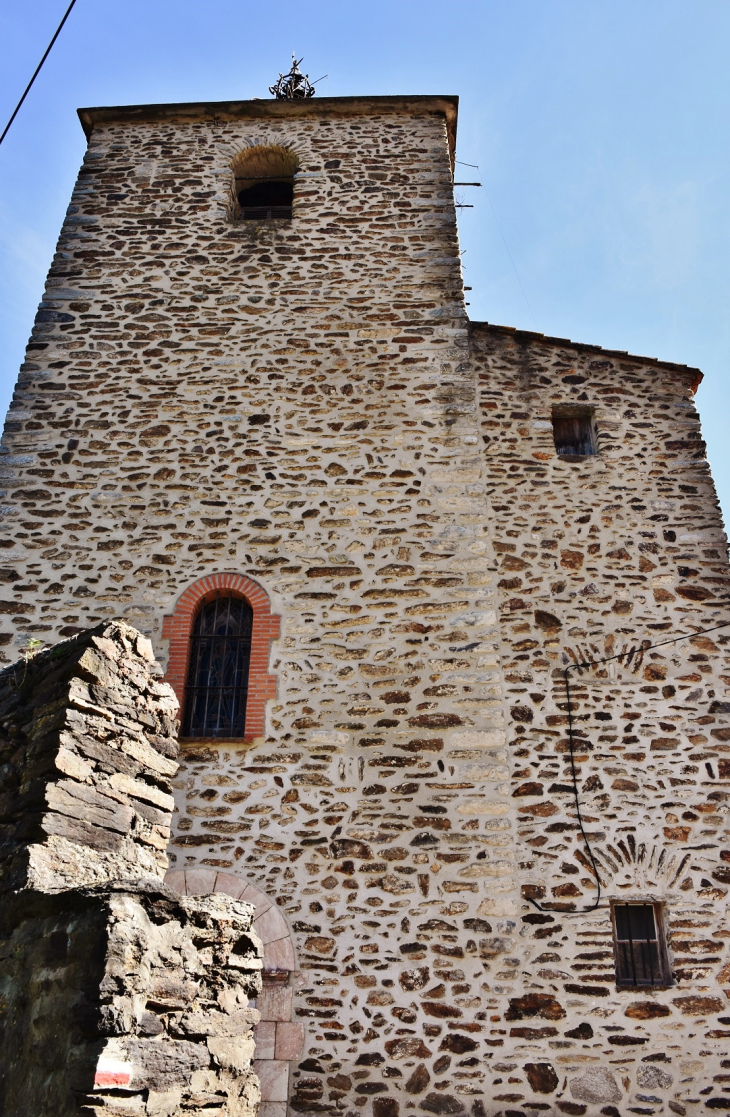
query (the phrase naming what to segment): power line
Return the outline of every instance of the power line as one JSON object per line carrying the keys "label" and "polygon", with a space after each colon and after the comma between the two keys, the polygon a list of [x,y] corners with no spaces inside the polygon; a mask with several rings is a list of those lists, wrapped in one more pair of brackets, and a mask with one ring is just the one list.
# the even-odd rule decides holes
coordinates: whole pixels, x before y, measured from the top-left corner
{"label": "power line", "polygon": [[77,0],[72,0],[69,5],[49,44],[30,80],[24,91],[0,137],[0,144],[2,143],[15,119],[26,98],[54,45],[70,13]]}
{"label": "power line", "polygon": [[[514,260],[511,253],[491,199],[488,190],[484,187],[494,219],[501,236],[504,246],[513,268],[516,277],[534,325],[537,332],[538,330],[537,323],[520,277]],[[473,169],[479,169],[479,165],[469,164],[455,159],[455,162]],[[483,185],[481,184],[460,184],[463,185]],[[461,208],[474,208],[472,207],[458,207]]]}
{"label": "power line", "polygon": [[538,331],[537,323],[514,261],[510,251],[488,191],[485,186],[485,191],[498,229],[504,244],[506,251],[511,263],[521,290],[535,327],[535,330]]}

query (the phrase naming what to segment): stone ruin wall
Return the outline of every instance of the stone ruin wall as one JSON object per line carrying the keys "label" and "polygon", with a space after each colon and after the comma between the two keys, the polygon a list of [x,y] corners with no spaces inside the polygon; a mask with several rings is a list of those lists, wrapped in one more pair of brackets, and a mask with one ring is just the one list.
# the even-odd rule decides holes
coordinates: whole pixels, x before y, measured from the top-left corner
{"label": "stone ruin wall", "polygon": [[[588,903],[594,892],[578,846],[565,774],[565,711],[558,676],[562,651],[603,655],[652,624],[709,625],[720,609],[726,560],[720,524],[699,443],[698,494],[684,500],[685,529],[663,504],[631,511],[627,477],[640,497],[669,501],[663,486],[696,483],[672,467],[691,416],[683,371],[478,327],[466,324],[444,119],[421,111],[383,108],[291,118],[109,124],[94,130],[7,426],[6,630],[51,641],[105,617],[122,616],[145,629],[163,656],[162,621],[197,578],[225,572],[247,576],[264,589],[282,626],[269,661],[279,694],[268,706],[266,733],[245,748],[186,745],[174,790],[178,807],[169,859],[175,873],[207,872],[186,890],[213,891],[218,876],[248,880],[277,900],[296,949],[291,1020],[306,1027],[305,1054],[290,1067],[291,1112],[462,1114],[601,1113],[693,1111],[723,1097],[724,1005],[724,883],[716,830],[724,823],[723,694],[694,694],[697,681],[723,667],[722,632],[711,641],[575,684],[581,716],[601,704],[580,767],[592,837],[610,896],[636,876],[681,912],[671,927],[677,987],[643,996],[614,991],[605,909],[590,917],[537,913],[526,897],[563,906]],[[246,144],[290,144],[300,157],[293,225],[253,229],[228,223],[231,160]],[[556,461],[549,428],[550,402],[583,395],[598,406],[600,458],[576,466]],[[651,732],[645,765],[634,741],[616,761],[602,723],[618,722],[618,707],[642,712],[628,736]],[[648,763],[681,768],[677,776],[656,772],[661,814],[618,840],[618,825],[634,826]],[[704,731],[669,706],[685,684]],[[614,523],[590,532],[607,502]],[[678,717],[691,736],[663,729]],[[549,540],[536,559],[526,541]],[[611,423],[622,437],[611,458]]]}
{"label": "stone ruin wall", "polygon": [[5,1117],[58,1117],[201,1114],[254,1117],[261,1092],[252,1065],[258,1011],[249,1003],[261,990],[261,944],[252,926],[253,908],[229,896],[184,897],[163,884],[172,808],[169,779],[176,771],[176,699],[155,661],[149,640],[127,625],[112,622],[19,663],[0,674],[0,1109]]}

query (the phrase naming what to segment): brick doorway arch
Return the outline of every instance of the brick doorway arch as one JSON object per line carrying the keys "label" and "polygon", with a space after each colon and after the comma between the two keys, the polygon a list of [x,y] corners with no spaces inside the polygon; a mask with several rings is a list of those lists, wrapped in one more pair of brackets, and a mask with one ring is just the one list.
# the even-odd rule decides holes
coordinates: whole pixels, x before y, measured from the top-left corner
{"label": "brick doorway arch", "polygon": [[261,1101],[257,1117],[286,1117],[291,1063],[302,1055],[304,1041],[303,1025],[292,1021],[292,984],[297,973],[294,948],[289,926],[272,898],[249,881],[234,874],[199,868],[184,870],[169,870],[164,878],[166,884],[183,895],[197,895],[220,892],[254,905],[253,927],[264,946],[262,990],[254,1005],[261,1013],[261,1019],[254,1029],[255,1048],[254,1069],[261,1084]]}

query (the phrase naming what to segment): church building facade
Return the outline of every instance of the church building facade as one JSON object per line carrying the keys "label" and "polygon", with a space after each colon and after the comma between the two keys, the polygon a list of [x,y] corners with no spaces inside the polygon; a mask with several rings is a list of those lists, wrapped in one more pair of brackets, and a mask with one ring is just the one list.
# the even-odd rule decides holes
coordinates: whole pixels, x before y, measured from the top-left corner
{"label": "church building facade", "polygon": [[6,662],[116,617],[147,634],[181,702],[180,760],[168,883],[182,893],[225,892],[253,903],[265,961],[255,1048],[263,1117],[331,1113],[351,1117],[690,1114],[730,1110],[730,626],[727,543],[693,401],[699,370],[467,319],[454,198],[457,98],[396,95],[82,109],[88,144],[4,430],[1,643]]}

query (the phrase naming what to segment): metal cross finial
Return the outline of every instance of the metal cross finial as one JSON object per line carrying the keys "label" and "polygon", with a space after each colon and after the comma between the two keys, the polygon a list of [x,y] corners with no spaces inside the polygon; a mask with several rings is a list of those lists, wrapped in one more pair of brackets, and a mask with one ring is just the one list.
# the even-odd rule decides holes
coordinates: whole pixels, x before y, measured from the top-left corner
{"label": "metal cross finial", "polygon": [[277,99],[285,100],[306,99],[314,96],[315,90],[307,75],[303,75],[298,67],[303,59],[297,61],[295,54],[292,54],[292,67],[286,75],[280,74],[277,82],[269,88],[269,92]]}

